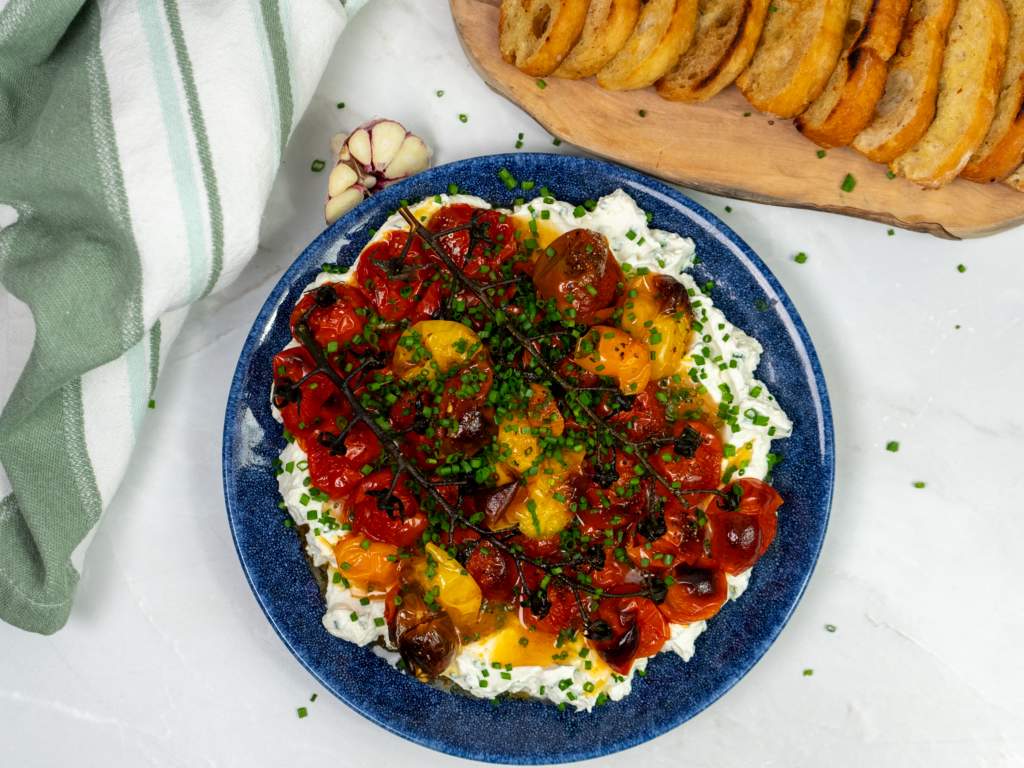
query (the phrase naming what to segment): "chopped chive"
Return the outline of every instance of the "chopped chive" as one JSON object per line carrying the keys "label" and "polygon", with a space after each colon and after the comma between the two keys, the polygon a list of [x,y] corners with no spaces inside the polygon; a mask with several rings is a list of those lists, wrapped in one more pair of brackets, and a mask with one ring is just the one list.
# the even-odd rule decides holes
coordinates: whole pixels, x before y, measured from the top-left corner
{"label": "chopped chive", "polygon": [[537,84],[537,86],[541,89],[547,88],[546,87],[546,82],[542,79],[538,79]]}
{"label": "chopped chive", "polygon": [[899,443],[896,441],[889,441],[885,449],[890,452],[898,452],[899,448]]}
{"label": "chopped chive", "polygon": [[830,624],[826,624],[825,628],[828,632],[833,633],[837,630],[836,629],[835,625]]}
{"label": "chopped chive", "polygon": [[155,400],[151,399],[150,399],[148,404],[148,408],[151,409],[155,409],[156,403],[155,405]]}
{"label": "chopped chive", "polygon": [[894,229],[889,229],[886,233],[890,236],[894,236],[894,233],[895,235]]}
{"label": "chopped chive", "polygon": [[811,669],[806,669],[802,672],[804,676],[812,676],[813,674],[813,670]]}
{"label": "chopped chive", "polygon": [[298,717],[301,719],[307,717],[308,712],[306,707],[301,707],[297,709]]}
{"label": "chopped chive", "polygon": [[826,156],[826,152],[823,150],[818,150],[817,152],[817,156],[820,160]]}
{"label": "chopped chive", "polygon": [[441,97],[444,95],[444,91],[442,90],[438,90],[436,93],[437,97]]}
{"label": "chopped chive", "polygon": [[893,172],[889,171],[887,171],[887,177],[891,180],[895,178],[896,176]]}
{"label": "chopped chive", "polygon": [[725,209],[726,212],[731,213],[732,211],[732,210],[731,206],[726,206]]}
{"label": "chopped chive", "polygon": [[957,268],[958,272],[963,273],[966,271],[966,267],[962,264],[961,264],[957,266]]}
{"label": "chopped chive", "polygon": [[795,257],[795,262],[802,264],[807,261],[807,255],[803,252],[799,252]]}
{"label": "chopped chive", "polygon": [[856,185],[856,181],[852,175],[848,173],[845,178],[841,186],[842,191],[847,192],[847,193],[852,192]]}
{"label": "chopped chive", "polygon": [[638,113],[641,118],[646,117],[646,111],[642,109],[638,111]]}
{"label": "chopped chive", "polygon": [[925,482],[920,482],[920,481],[914,483],[914,487],[919,489],[923,488],[927,487],[926,486]]}
{"label": "chopped chive", "polygon": [[325,167],[325,161],[317,159],[312,162],[311,169],[314,172],[318,172],[322,171]]}
{"label": "chopped chive", "polygon": [[553,145],[556,146],[560,146],[562,142],[561,141],[560,139],[554,137],[553,141]]}
{"label": "chopped chive", "polygon": [[466,123],[468,120],[468,116],[465,114],[459,114],[459,119],[462,123]]}
{"label": "chopped chive", "polygon": [[345,107],[345,103],[341,102],[343,103],[338,103],[337,106],[338,109],[342,109]]}

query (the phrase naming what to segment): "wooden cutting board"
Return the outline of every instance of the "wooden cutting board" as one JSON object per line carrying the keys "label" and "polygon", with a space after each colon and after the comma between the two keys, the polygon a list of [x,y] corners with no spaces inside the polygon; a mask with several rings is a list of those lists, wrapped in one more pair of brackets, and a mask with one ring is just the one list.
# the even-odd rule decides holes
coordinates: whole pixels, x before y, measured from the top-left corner
{"label": "wooden cutting board", "polygon": [[[888,179],[886,166],[876,165],[848,147],[828,151],[823,159],[817,158],[818,147],[800,135],[790,121],[770,118],[753,109],[733,85],[704,104],[680,104],[662,100],[652,88],[627,92],[604,91],[593,77],[578,82],[545,77],[546,88],[501,60],[497,32],[500,0],[449,0],[457,33],[471,64],[491,88],[527,112],[554,136],[592,154],[688,188],[742,200],[840,213],[951,239],[982,237],[1024,224],[1024,194],[1001,184],[978,185],[959,179],[940,191],[925,191],[900,178]],[[857,180],[853,192],[846,193],[840,188],[848,172]]]}

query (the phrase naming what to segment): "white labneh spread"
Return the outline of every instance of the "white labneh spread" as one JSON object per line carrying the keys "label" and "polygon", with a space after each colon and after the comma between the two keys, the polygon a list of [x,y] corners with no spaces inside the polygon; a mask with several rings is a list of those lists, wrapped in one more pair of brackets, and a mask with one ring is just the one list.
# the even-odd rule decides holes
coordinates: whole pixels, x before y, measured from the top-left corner
{"label": "white labneh spread", "polygon": [[[754,377],[763,350],[759,342],[731,324],[688,272],[696,255],[692,239],[649,228],[646,213],[621,189],[600,199],[590,210],[543,196],[503,212],[522,222],[533,218],[548,232],[558,234],[583,227],[605,235],[627,278],[641,268],[673,277],[688,289],[695,322],[681,371],[702,385],[717,404],[728,394],[735,418],[723,440],[731,445],[744,460],[733,463],[734,479],[741,477],[764,479],[768,473],[771,440],[791,435],[792,424],[763,383]],[[305,537],[306,551],[315,566],[327,568],[325,627],[331,634],[360,646],[377,643],[374,652],[393,666],[399,663],[399,655],[389,648],[383,596],[358,598],[342,586],[333,546],[346,535],[332,513],[333,505],[314,500],[306,493],[311,483],[305,453],[292,441],[280,453],[279,491],[296,526],[309,526]],[[493,654],[499,633],[465,645],[443,678],[477,698],[490,699],[504,693],[519,694],[589,711],[602,693],[615,702],[630,692],[634,675],[645,671],[648,659],[637,659],[626,676],[615,675],[605,667],[591,669],[579,658],[543,666],[515,666],[497,671]],[[675,652],[686,662],[694,655],[696,638],[707,628],[705,620],[688,625],[670,625],[671,635],[660,652]],[[445,205],[463,203],[480,208],[491,208],[485,200],[467,195],[439,195],[409,207],[424,222]],[[728,599],[735,600],[745,591],[751,572],[728,576]],[[375,233],[370,243],[380,240],[387,232],[408,227],[397,212]],[[340,279],[337,274],[321,273],[307,290]],[[273,417],[282,420],[276,407]],[[730,461],[723,459],[723,473]]]}

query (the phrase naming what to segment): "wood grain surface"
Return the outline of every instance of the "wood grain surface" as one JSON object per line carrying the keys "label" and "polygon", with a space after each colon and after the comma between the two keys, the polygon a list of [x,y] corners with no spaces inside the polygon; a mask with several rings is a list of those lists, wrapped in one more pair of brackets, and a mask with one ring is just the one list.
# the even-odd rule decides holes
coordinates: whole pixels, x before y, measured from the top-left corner
{"label": "wood grain surface", "polygon": [[[472,66],[491,88],[526,111],[554,136],[602,158],[688,188],[737,199],[844,214],[951,239],[984,237],[1024,224],[1024,194],[1000,183],[981,185],[958,179],[942,190],[926,191],[900,178],[888,179],[886,166],[875,164],[849,148],[830,149],[821,160],[817,156],[818,147],[800,135],[789,121],[770,118],[753,109],[733,85],[704,104],[678,104],[660,99],[652,88],[627,92],[602,91],[593,77],[574,82],[547,76],[545,88],[501,59],[497,31],[500,0],[449,0],[457,33]],[[857,180],[853,192],[846,193],[840,188],[848,172]]]}

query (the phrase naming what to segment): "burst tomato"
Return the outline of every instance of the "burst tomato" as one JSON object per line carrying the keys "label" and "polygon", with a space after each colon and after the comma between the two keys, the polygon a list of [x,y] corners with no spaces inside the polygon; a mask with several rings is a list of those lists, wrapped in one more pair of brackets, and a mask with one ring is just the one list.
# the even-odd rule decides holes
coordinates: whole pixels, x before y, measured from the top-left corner
{"label": "burst tomato", "polygon": [[[714,489],[719,486],[721,475],[721,464],[724,454],[721,440],[713,428],[699,420],[677,421],[672,430],[677,442],[660,446],[651,457],[651,463],[662,476],[673,483],[678,483],[681,490]],[[693,505],[701,504],[701,499],[695,496],[690,500]],[[668,498],[671,494],[663,487],[659,487],[660,492]]]}
{"label": "burst tomato", "polygon": [[313,485],[328,494],[333,499],[343,498],[350,494],[363,480],[362,468],[376,460],[382,451],[375,435],[365,424],[360,423],[353,426],[347,434],[344,442],[346,450],[344,455],[331,455],[330,448],[320,444],[319,440],[312,440],[308,442],[307,448],[309,471]]}
{"label": "burst tomato", "polygon": [[[322,347],[327,347],[329,343],[336,342],[339,347],[350,342],[364,331],[366,320],[366,310],[369,305],[365,295],[353,285],[336,283],[324,285],[306,294],[295,307],[290,318],[292,331],[305,313],[310,310],[308,321],[316,342]],[[317,306],[318,300],[322,297],[323,306]]]}
{"label": "burst tomato", "polygon": [[[584,467],[585,486],[582,491],[586,504],[585,509],[581,500],[579,516],[582,534],[597,538],[604,538],[606,530],[614,530],[626,527],[636,522],[646,511],[648,504],[649,482],[636,476],[635,468],[639,461],[635,456],[616,449],[614,467],[610,461]],[[612,455],[605,455],[608,460]]]}
{"label": "burst tomato", "polygon": [[[514,234],[515,230],[511,218],[496,211],[485,211],[476,219],[480,234],[486,234],[493,242],[493,247],[485,242],[478,243],[472,254],[468,253],[470,242],[470,232],[465,230],[442,236],[441,243],[452,260],[463,269],[467,276],[481,283],[496,282],[504,278],[502,267],[514,259],[519,253],[519,246]],[[434,233],[469,223],[476,208],[465,204],[452,204],[444,207],[435,213],[428,224],[428,229]],[[498,298],[512,298],[514,287],[498,289]]]}
{"label": "burst tomato", "polygon": [[334,551],[336,560],[343,577],[361,590],[368,592],[387,592],[399,584],[398,548],[392,545],[368,541],[359,533],[340,539],[335,545]]}
{"label": "burst tomato", "polygon": [[[547,589],[546,594],[551,603],[551,607],[547,615],[542,619],[538,619],[532,612],[528,603],[524,602],[521,606],[521,622],[528,628],[535,625],[537,631],[552,634],[557,634],[563,630],[574,627],[579,628],[581,623],[579,608],[572,591],[560,582],[552,580]],[[535,588],[539,589],[539,577]]]}
{"label": "burst tomato", "polygon": [[[666,424],[665,408],[656,400],[656,388],[650,384],[634,399],[631,410],[617,412],[608,418],[608,422],[622,425],[628,439],[635,442],[641,442],[653,436],[664,433]],[[598,416],[604,415],[599,408]]]}
{"label": "burst tomato", "polygon": [[[325,374],[317,373],[302,383],[298,388],[300,396],[296,397],[296,384],[316,367],[312,357],[304,348],[296,347],[277,354],[274,359],[275,384],[274,389],[274,402],[281,413],[285,428],[299,440],[300,447],[305,449],[308,443],[313,441],[320,431],[333,428],[335,416],[349,414],[351,409]],[[325,410],[325,405],[336,393],[340,396]]]}
{"label": "burst tomato", "polygon": [[386,234],[383,239],[367,247],[360,256],[356,272],[357,286],[368,297],[378,314],[386,321],[401,320],[409,316],[424,297],[428,280],[436,272],[436,268],[426,256],[421,241],[417,237],[402,261],[402,253],[408,238],[408,232],[393,231]]}
{"label": "burst tomato", "polygon": [[614,305],[623,291],[625,279],[604,235],[586,229],[576,229],[565,233],[552,242],[545,252],[541,254],[534,267],[533,282],[539,294],[546,299],[555,299],[558,310],[574,309],[576,320],[584,322],[598,311]]}
{"label": "burst tomato", "polygon": [[[634,659],[652,656],[662,648],[670,633],[664,618],[656,605],[649,599],[642,597],[614,597],[603,600],[596,612],[596,617],[607,622],[612,629],[613,640],[594,643],[600,655],[613,670],[624,675],[628,673]],[[621,592],[635,591],[638,587],[627,585],[615,589]]]}
{"label": "burst tomato", "polygon": [[672,497],[665,504],[663,515],[666,532],[654,541],[649,541],[643,536],[637,533],[632,544],[627,547],[627,554],[635,565],[657,572],[663,571],[679,562],[690,564],[706,563],[708,558],[704,542],[709,536],[705,516],[698,508],[686,508]]}
{"label": "burst tomato", "polygon": [[695,568],[688,566],[679,566],[671,572],[674,583],[668,588],[666,600],[659,606],[659,610],[669,622],[680,624],[689,624],[710,618],[718,612],[728,597],[728,584],[725,570],[715,568]]}
{"label": "burst tomato", "polygon": [[720,498],[716,497],[708,509],[711,531],[711,557],[730,574],[738,574],[750,568],[767,549],[774,538],[777,525],[777,509],[782,503],[782,498],[767,484],[757,479],[744,479],[734,483],[744,490],[737,510],[729,511],[722,508]]}
{"label": "burst tomato", "polygon": [[395,475],[389,470],[368,475],[359,486],[355,496],[355,527],[371,540],[399,547],[411,547],[423,535],[428,523],[426,515],[421,511],[417,499],[408,487],[408,479],[400,476],[392,495],[392,504],[397,504],[397,509],[388,510],[380,508]]}

